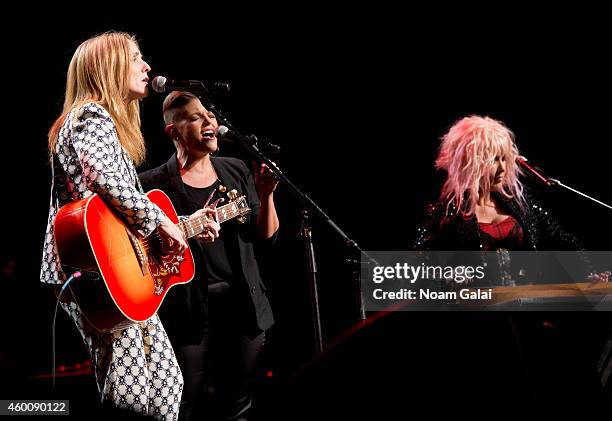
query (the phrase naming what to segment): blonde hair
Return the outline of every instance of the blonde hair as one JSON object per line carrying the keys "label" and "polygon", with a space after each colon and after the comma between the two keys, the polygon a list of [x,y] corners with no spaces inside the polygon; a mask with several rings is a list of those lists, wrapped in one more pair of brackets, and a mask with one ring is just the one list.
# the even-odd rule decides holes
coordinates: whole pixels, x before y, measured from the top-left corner
{"label": "blonde hair", "polygon": [[129,43],[133,42],[138,45],[134,36],[123,32],[110,31],[91,38],[81,43],[74,53],[68,68],[65,96],[62,112],[50,129],[48,135],[49,152],[53,155],[57,143],[59,131],[70,111],[89,102],[94,102],[104,107],[110,114],[116,126],[117,134],[121,144],[136,165],[144,161],[146,153],[144,140],[141,130],[139,103],[136,99],[126,104],[125,100],[128,96],[129,90],[128,85],[131,61]]}
{"label": "blonde hair", "polygon": [[496,169],[495,157],[504,157],[506,162],[505,174],[500,192],[503,196],[515,200],[522,209],[526,203],[523,194],[523,187],[518,177],[520,170],[516,164],[516,159],[519,155],[518,149],[515,143],[514,134],[501,122],[488,117],[472,115],[456,122],[443,137],[435,164],[437,169],[444,169],[447,173],[447,178],[442,188],[441,199],[447,204],[447,215],[449,207],[453,205],[466,216],[474,215],[478,198],[482,195],[488,195],[491,191],[491,175]]}

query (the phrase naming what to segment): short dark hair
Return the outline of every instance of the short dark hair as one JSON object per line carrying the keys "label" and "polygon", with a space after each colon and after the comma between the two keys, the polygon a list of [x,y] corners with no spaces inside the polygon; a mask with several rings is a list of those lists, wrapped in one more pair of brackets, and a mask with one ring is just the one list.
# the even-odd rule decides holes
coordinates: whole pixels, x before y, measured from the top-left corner
{"label": "short dark hair", "polygon": [[173,91],[168,94],[164,100],[162,107],[163,115],[165,124],[169,124],[173,122],[174,116],[174,111],[182,107],[190,102],[195,99],[200,99],[192,93],[184,91]]}

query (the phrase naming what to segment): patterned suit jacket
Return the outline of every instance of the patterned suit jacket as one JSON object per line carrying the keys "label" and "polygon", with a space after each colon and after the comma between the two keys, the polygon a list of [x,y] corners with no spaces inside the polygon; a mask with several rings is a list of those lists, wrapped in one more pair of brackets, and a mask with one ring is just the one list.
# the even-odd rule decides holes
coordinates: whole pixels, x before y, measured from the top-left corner
{"label": "patterned suit jacket", "polygon": [[121,145],[118,138],[115,125],[108,111],[97,103],[89,103],[72,110],[68,115],[58,134],[58,139],[52,160],[54,178],[48,219],[43,248],[40,281],[47,283],[60,284],[67,278],[62,271],[56,248],[53,226],[56,214],[60,207],[68,203],[85,198],[97,193],[123,215],[126,221],[142,236],[148,236],[165,218],[164,213],[143,194],[133,162]]}

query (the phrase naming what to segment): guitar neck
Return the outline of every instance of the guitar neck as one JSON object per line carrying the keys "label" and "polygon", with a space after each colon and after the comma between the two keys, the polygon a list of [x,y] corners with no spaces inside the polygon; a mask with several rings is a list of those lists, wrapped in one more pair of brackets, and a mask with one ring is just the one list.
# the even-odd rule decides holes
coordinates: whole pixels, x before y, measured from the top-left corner
{"label": "guitar neck", "polygon": [[[203,232],[205,228],[204,223],[209,219],[206,215],[199,217],[179,222],[177,225],[187,239],[191,238]],[[237,202],[231,202],[231,203],[217,208],[217,215],[219,224],[227,221],[244,214],[244,210],[239,207]]]}

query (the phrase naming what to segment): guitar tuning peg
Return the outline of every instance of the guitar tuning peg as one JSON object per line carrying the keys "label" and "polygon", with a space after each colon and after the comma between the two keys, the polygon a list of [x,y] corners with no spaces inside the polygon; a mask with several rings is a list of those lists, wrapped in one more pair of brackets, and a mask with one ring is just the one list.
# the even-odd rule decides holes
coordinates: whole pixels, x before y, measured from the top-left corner
{"label": "guitar tuning peg", "polygon": [[218,191],[223,193],[224,192],[227,190],[227,187],[223,185],[220,184],[218,187]]}
{"label": "guitar tuning peg", "polygon": [[231,191],[227,192],[227,196],[229,197],[230,201],[232,201],[236,199],[238,195],[238,193],[236,189],[232,189]]}
{"label": "guitar tuning peg", "polygon": [[245,216],[241,216],[237,218],[238,223],[241,224],[245,223],[246,222],[246,218]]}

